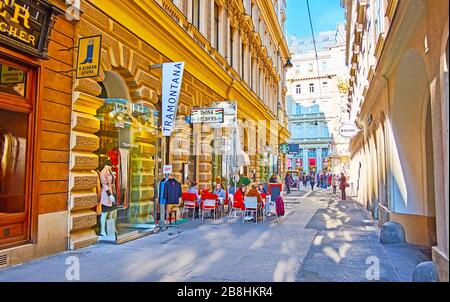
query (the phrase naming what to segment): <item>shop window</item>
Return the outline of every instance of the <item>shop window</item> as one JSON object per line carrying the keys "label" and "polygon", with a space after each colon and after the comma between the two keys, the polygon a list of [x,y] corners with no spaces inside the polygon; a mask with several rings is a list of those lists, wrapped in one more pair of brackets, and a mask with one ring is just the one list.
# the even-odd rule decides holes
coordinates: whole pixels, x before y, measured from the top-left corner
{"label": "shop window", "polygon": [[34,113],[34,99],[30,98],[34,95],[30,90],[35,89],[32,70],[20,67],[12,63],[4,62],[0,57],[0,247],[26,243],[29,238],[29,224],[31,204],[30,184],[30,174],[32,170],[30,165],[32,140],[32,136],[34,125],[33,119]]}
{"label": "shop window", "polygon": [[[144,231],[156,222],[155,194],[159,175],[161,150],[157,134],[158,112],[146,102],[134,103],[129,101],[127,88],[120,76],[112,72],[107,72],[105,76],[105,80],[100,84],[103,89],[101,96],[104,100],[104,104],[97,111],[97,117],[100,122],[100,131],[96,133],[100,140],[99,148],[96,152],[99,157],[99,164],[97,171],[101,180],[107,179],[104,175],[113,174],[107,185],[103,184],[99,197],[102,204],[102,213],[115,220],[118,238],[135,232]],[[110,193],[114,195],[115,203],[110,205],[107,199],[106,187],[110,187]],[[103,227],[104,221],[100,220],[100,231]]]}
{"label": "shop window", "polygon": [[112,99],[105,99],[105,104],[98,110],[97,115],[101,123],[101,129],[97,134],[100,139],[100,147],[97,153],[99,157],[99,163],[98,172],[102,175],[106,166],[110,166],[114,177],[113,192],[116,201],[112,209],[105,206],[104,212],[118,209],[116,221],[119,233],[122,225],[126,230],[128,224],[151,224],[155,222],[155,210],[154,201],[156,165],[158,145],[156,140],[155,111],[142,104],[133,104],[125,99]]}
{"label": "shop window", "polygon": [[[15,112],[3,109],[0,109],[0,220],[2,215],[25,212],[25,189],[26,167],[28,136],[28,114]],[[3,236],[0,233],[0,238]]]}

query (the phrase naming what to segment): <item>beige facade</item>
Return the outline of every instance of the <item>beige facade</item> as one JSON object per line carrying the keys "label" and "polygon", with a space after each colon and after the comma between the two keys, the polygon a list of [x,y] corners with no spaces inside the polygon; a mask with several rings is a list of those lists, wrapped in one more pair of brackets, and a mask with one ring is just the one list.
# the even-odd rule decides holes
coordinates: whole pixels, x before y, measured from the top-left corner
{"label": "beige facade", "polygon": [[350,69],[349,118],[355,121],[362,131],[351,141],[353,193],[359,202],[366,206],[383,223],[389,220],[399,222],[405,229],[407,242],[432,247],[434,260],[441,281],[448,281],[448,212],[448,36],[448,1],[429,1],[413,0],[407,1],[381,0],[371,1],[349,0],[341,2],[347,11],[347,56]]}
{"label": "beige facade", "polygon": [[[157,185],[162,178],[162,164],[171,164],[176,178],[186,190],[188,179],[197,181],[200,189],[211,189],[217,176],[223,176],[217,165],[220,160],[214,150],[214,138],[230,136],[226,129],[213,129],[207,125],[190,125],[185,121],[192,108],[210,107],[213,102],[237,101],[242,149],[250,156],[250,161],[241,172],[258,180],[264,176],[263,150],[271,147],[278,159],[277,146],[286,141],[288,136],[284,100],[285,91],[284,66],[289,55],[284,35],[285,1],[205,1],[201,0],[115,1],[92,0],[81,2],[81,17],[76,26],[76,38],[102,34],[101,65],[100,77],[75,81],[73,97],[69,184],[70,215],[69,224],[70,234],[69,249],[77,249],[97,242],[98,214],[94,210],[98,201],[97,182],[98,177],[95,171],[109,154],[103,151],[114,139],[105,134],[104,122],[108,117],[103,110],[108,102],[124,102],[130,105],[139,104],[157,112],[161,111],[161,70],[149,66],[169,62],[185,61],[185,69],[175,127],[169,142],[163,139],[158,125],[149,133],[139,134],[141,125],[131,126],[132,145],[139,148],[139,155],[121,149],[121,156],[130,154],[130,186],[131,196],[114,217],[128,225],[155,222],[158,200]],[[139,237],[143,233],[130,231],[128,235],[122,235],[119,228],[118,243]],[[123,217],[131,214],[133,221]]]}

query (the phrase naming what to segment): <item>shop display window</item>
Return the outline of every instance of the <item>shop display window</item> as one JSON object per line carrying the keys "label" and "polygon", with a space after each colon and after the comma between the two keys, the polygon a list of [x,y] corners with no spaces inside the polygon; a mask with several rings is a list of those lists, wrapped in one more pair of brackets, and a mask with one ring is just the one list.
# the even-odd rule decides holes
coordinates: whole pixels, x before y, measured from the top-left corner
{"label": "shop display window", "polygon": [[32,88],[34,89],[34,71],[14,62],[10,62],[0,56],[0,248],[26,243],[30,235],[31,181],[30,176],[33,170],[31,165],[33,140],[32,136],[34,125],[34,102]]}
{"label": "shop display window", "polygon": [[157,173],[158,151],[159,147],[158,143],[159,139],[157,128],[158,112],[144,103],[140,104],[133,103],[127,100],[118,98],[107,98],[103,106],[97,110],[97,117],[100,121],[100,130],[97,134],[100,140],[100,147],[97,151],[99,158],[99,166],[97,170],[101,174],[105,165],[110,166],[113,176],[112,193],[115,201],[113,205],[106,203],[101,212],[114,212],[117,233],[120,234],[143,228],[147,225],[152,225],[156,222],[155,207],[155,177]]}
{"label": "shop display window", "polygon": [[15,213],[20,213],[25,212],[25,192],[26,166],[28,135],[28,114],[9,111],[9,110],[0,109],[0,216]]}

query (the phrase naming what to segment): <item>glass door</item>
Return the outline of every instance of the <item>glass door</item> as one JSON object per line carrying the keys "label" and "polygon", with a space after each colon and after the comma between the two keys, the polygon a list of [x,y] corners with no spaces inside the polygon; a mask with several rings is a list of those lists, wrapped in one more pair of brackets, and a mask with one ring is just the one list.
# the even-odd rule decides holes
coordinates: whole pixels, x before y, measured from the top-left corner
{"label": "glass door", "polygon": [[33,144],[32,140],[34,127],[34,80],[32,70],[13,62],[3,59],[0,55],[0,249],[16,245],[27,243],[29,239],[31,195],[32,151]]}

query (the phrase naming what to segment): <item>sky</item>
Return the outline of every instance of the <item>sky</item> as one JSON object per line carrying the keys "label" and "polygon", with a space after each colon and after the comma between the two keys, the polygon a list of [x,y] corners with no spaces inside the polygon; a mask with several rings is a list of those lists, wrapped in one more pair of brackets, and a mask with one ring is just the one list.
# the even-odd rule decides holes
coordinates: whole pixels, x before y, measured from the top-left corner
{"label": "sky", "polygon": [[[309,0],[312,20],[315,34],[321,31],[335,30],[337,22],[344,22],[345,18],[343,9],[340,5],[340,0]],[[287,0],[287,7],[286,11],[287,15],[286,28],[288,35],[293,35],[301,37],[311,35],[306,0]]]}

